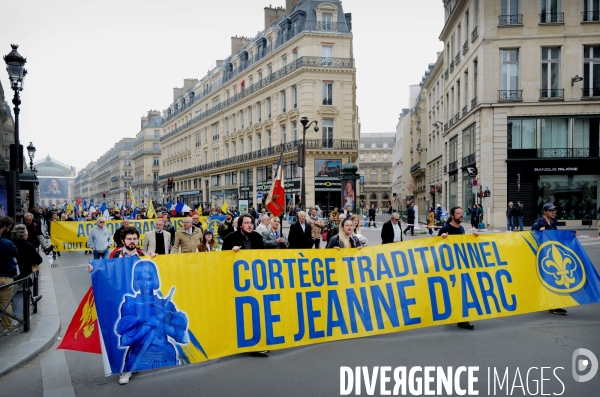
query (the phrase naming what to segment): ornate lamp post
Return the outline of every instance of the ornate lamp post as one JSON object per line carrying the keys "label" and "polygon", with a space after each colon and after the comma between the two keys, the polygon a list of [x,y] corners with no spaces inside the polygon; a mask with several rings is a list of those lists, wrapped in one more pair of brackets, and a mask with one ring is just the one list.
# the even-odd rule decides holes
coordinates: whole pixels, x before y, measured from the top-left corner
{"label": "ornate lamp post", "polygon": [[28,71],[24,67],[26,59],[17,52],[18,45],[11,44],[12,50],[8,55],[4,56],[4,58],[14,94],[13,100],[15,117],[15,142],[12,148],[12,152],[10,158],[10,172],[11,178],[8,179],[12,181],[10,185],[9,214],[16,222],[17,204],[20,204],[20,200],[17,200],[17,194],[19,190],[19,175],[21,171],[22,151],[20,144],[19,133],[19,118],[20,110],[19,106],[21,103],[19,92],[23,90],[24,78]]}
{"label": "ornate lamp post", "polygon": [[306,210],[306,184],[305,177],[306,155],[306,144],[305,146],[306,138],[306,132],[309,126],[315,123],[314,130],[315,132],[319,132],[318,123],[315,119],[310,123],[307,117],[302,117],[300,122],[303,126],[303,136],[302,143],[298,150],[298,164],[302,169],[301,195],[300,199],[301,201],[301,207]]}
{"label": "ornate lamp post", "polygon": [[30,160],[30,169],[32,172],[36,172],[38,170],[34,170],[33,165],[33,160],[35,156],[36,149],[33,145],[31,141],[27,149]]}

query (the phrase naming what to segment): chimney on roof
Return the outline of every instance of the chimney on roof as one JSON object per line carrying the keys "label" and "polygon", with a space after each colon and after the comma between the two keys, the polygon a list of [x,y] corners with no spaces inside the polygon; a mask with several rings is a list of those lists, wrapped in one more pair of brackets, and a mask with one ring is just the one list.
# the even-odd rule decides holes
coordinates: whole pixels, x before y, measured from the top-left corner
{"label": "chimney on roof", "polygon": [[286,14],[286,10],[282,8],[276,8],[274,9],[270,7],[266,7],[264,8],[265,14],[265,30],[269,28],[273,22],[283,15],[284,15]]}
{"label": "chimney on roof", "polygon": [[231,55],[233,55],[241,48],[247,43],[249,42],[249,39],[248,39],[244,37],[239,37],[236,35],[235,37],[231,37]]}

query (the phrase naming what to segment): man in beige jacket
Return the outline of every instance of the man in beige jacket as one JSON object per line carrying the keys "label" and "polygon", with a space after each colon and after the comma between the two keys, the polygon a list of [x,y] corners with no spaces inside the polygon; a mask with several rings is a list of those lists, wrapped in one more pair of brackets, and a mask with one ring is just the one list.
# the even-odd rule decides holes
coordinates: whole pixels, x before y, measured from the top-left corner
{"label": "man in beige jacket", "polygon": [[148,256],[154,253],[159,254],[170,254],[170,246],[171,236],[169,232],[163,230],[165,223],[162,218],[158,218],[155,222],[155,230],[149,232],[145,234],[143,249]]}
{"label": "man in beige jacket", "polygon": [[197,251],[197,246],[202,240],[203,235],[199,228],[193,226],[192,219],[191,217],[185,217],[183,223],[184,223],[184,227],[175,232],[175,238],[172,253],[178,253],[181,249],[181,253],[192,253]]}
{"label": "man in beige jacket", "polygon": [[322,229],[325,225],[322,219],[318,217],[317,209],[313,208],[311,212],[311,216],[307,218],[307,222],[311,225],[311,236],[314,248],[320,248],[320,242],[322,237],[321,233]]}

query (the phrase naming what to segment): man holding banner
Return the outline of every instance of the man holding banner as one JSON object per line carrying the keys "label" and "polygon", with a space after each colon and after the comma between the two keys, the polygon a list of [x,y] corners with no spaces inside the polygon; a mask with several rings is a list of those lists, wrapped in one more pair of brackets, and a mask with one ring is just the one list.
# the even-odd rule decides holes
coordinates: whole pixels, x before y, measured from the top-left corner
{"label": "man holding banner", "polygon": [[[452,235],[465,234],[465,230],[461,225],[461,223],[464,219],[464,215],[462,207],[453,207],[450,211],[450,216],[449,221],[439,230],[438,235],[446,239],[448,235]],[[464,329],[472,330],[474,329],[474,325],[467,321],[457,323],[457,326]],[[473,235],[478,237],[478,233],[474,232]]]}
{"label": "man holding banner", "polygon": [[[557,227],[555,218],[556,214],[556,207],[551,203],[545,203],[542,209],[543,216],[537,220],[532,226],[532,230],[535,230],[543,232],[546,230],[558,230]],[[553,314],[564,315],[568,314],[566,310],[561,308],[554,309],[550,309],[549,312]]]}

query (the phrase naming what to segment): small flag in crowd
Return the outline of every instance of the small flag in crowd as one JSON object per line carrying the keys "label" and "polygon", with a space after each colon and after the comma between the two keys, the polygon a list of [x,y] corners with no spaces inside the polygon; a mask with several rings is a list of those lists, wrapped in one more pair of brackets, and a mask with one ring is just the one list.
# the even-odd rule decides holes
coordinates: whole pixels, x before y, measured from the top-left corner
{"label": "small flag in crowd", "polygon": [[228,212],[229,208],[227,201],[226,200],[221,208],[222,212],[226,214]]}
{"label": "small flag in crowd", "polygon": [[56,349],[65,349],[86,352],[101,354],[101,350],[98,323],[94,297],[92,287],[90,287],[88,291],[81,301],[77,310],[74,315],[61,343]]}
{"label": "small flag in crowd", "polygon": [[130,201],[131,199],[131,207],[133,208],[137,208],[137,204],[134,197],[133,191],[131,187],[129,187],[129,192],[128,190],[129,196]]}
{"label": "small flag in crowd", "polygon": [[146,215],[148,219],[152,219],[157,218],[157,215],[153,205],[151,198],[148,204],[148,208],[146,212]]}

